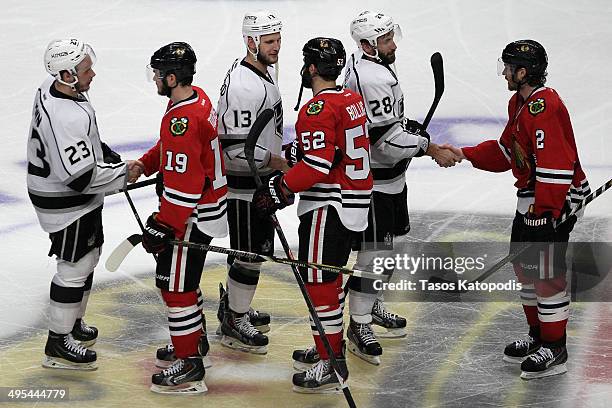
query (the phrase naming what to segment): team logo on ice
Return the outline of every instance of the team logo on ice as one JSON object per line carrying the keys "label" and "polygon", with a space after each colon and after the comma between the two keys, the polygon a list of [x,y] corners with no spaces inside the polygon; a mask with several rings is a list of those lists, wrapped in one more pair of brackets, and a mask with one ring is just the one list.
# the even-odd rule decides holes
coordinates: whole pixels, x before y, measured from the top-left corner
{"label": "team logo on ice", "polygon": [[186,117],[182,117],[180,118],[172,118],[170,121],[170,131],[172,135],[177,136],[181,136],[185,134],[188,128],[188,118]]}
{"label": "team logo on ice", "polygon": [[306,111],[307,115],[317,115],[323,110],[324,106],[324,101],[320,100],[321,101],[311,102],[308,106],[308,107]]}
{"label": "team logo on ice", "polygon": [[544,111],[545,109],[545,101],[543,98],[539,98],[535,100],[528,103],[528,105],[529,113],[535,116],[536,115]]}

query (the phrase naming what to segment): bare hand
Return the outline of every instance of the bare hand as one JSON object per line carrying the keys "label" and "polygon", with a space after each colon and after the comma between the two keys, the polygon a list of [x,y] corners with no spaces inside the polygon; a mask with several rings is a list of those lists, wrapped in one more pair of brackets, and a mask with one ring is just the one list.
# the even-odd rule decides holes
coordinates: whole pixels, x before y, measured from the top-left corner
{"label": "bare hand", "polygon": [[447,148],[443,148],[435,143],[430,143],[429,147],[426,154],[432,157],[440,167],[450,167],[454,166],[457,162],[461,162],[462,157],[458,155],[452,150]]}
{"label": "bare hand", "polygon": [[442,149],[446,149],[452,151],[459,160],[460,161],[466,158],[461,148],[452,145],[448,143],[446,143],[438,146]]}
{"label": "bare hand", "polygon": [[144,173],[144,165],[141,161],[137,160],[129,160],[127,161],[128,171],[128,181],[129,183],[133,183],[137,181],[140,176]]}

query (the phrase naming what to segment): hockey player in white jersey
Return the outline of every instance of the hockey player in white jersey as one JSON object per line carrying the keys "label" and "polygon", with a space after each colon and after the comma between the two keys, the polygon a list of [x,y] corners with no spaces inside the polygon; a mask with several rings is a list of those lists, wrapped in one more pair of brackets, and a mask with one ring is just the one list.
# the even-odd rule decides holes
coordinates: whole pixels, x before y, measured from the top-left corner
{"label": "hockey player in white jersey", "polygon": [[43,230],[49,234],[51,245],[49,256],[57,256],[57,270],[51,282],[49,317],[49,333],[45,348],[43,367],[90,370],[96,369],[96,352],[86,348],[94,344],[98,334],[97,328],[86,325],[83,320],[93,279],[93,271],[99,259],[103,237],[101,212],[105,192],[124,188],[129,174],[128,163],[120,161],[120,157],[101,142],[94,110],[86,96],[94,75],[95,54],[89,45],[77,39],[63,39],[50,42],[44,54],[45,68],[50,75],[38,89],[34,100],[27,152],[28,163],[27,178],[28,193]]}
{"label": "hockey player in white jersey", "polygon": [[[288,168],[284,159],[280,157],[282,148],[283,116],[281,98],[273,65],[277,63],[281,44],[282,21],[272,12],[263,10],[246,13],[243,20],[242,33],[247,50],[246,56],[235,60],[228,72],[222,86],[217,110],[219,115],[218,131],[224,154],[228,186],[228,201],[227,208],[231,248],[272,255],[274,248],[274,226],[268,218],[259,218],[253,210],[251,199],[256,187],[244,153],[244,142],[255,119],[264,109],[271,108],[276,112],[274,118],[262,132],[255,150],[255,159],[264,183],[271,177]],[[221,324],[219,330],[223,336],[221,343],[229,347],[259,354],[267,353],[268,337],[261,333],[269,330],[270,314],[257,311],[250,307],[259,277],[261,264],[239,259],[228,258],[227,293],[220,284],[221,298],[218,315]]]}
{"label": "hockey player in white jersey", "polygon": [[[394,65],[397,43],[401,38],[401,28],[388,15],[366,11],[361,13],[351,22],[350,32],[359,49],[349,59],[345,76],[345,87],[359,92],[365,100],[368,122],[368,129],[371,145],[371,163],[374,185],[367,230],[363,233],[355,268],[372,268],[373,257],[391,255],[394,237],[402,236],[408,233],[410,228],[407,204],[407,190],[405,172],[412,158],[426,155],[433,157],[440,166],[447,167],[455,164],[455,157],[431,142],[428,134],[419,123],[404,117],[404,97]],[[406,319],[386,310],[383,302],[382,293],[377,293],[371,281],[353,277],[348,282],[349,292],[349,311],[352,319],[348,332],[349,350],[370,362],[377,363],[382,350],[378,344],[370,325],[373,323],[387,330],[380,337],[405,337]]]}

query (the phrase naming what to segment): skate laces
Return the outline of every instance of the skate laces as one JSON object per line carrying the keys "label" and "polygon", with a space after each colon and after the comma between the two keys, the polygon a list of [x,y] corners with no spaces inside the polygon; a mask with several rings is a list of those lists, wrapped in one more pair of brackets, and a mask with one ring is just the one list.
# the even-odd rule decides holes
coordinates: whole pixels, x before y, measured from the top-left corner
{"label": "skate laces", "polygon": [[388,312],[385,308],[384,303],[377,299],[374,306],[375,313],[382,317],[382,319],[387,320],[394,320],[397,316],[396,314]]}
{"label": "skate laces", "polygon": [[80,325],[81,330],[90,334],[93,334],[93,329],[89,326],[86,324],[84,320],[81,320]]}
{"label": "skate laces", "polygon": [[371,330],[371,325],[367,324],[356,323],[357,329],[357,333],[360,339],[367,345],[376,342],[376,339],[372,329]]}
{"label": "skate laces", "polygon": [[533,344],[535,343],[535,339],[533,337],[529,336],[528,336],[524,339],[520,339],[516,341],[515,342],[515,348],[528,348]]}
{"label": "skate laces", "polygon": [[260,332],[251,324],[247,313],[241,317],[236,317],[235,322],[236,328],[241,332],[249,336],[249,337],[253,337]]}
{"label": "skate laces", "polygon": [[548,348],[544,347],[541,347],[537,352],[531,355],[530,356],[530,360],[531,359],[536,363],[540,363],[548,359],[550,359],[554,358],[553,352]]}
{"label": "skate laces", "polygon": [[322,378],[325,373],[329,371],[329,360],[321,360],[308,370],[306,371],[305,378],[306,381],[314,379],[319,382],[321,382]]}
{"label": "skate laces", "polygon": [[250,318],[255,318],[259,317],[259,311],[256,310],[251,307],[248,311],[247,313],[249,317]]}
{"label": "skate laces", "polygon": [[165,350],[169,353],[175,352],[173,351],[175,350],[173,344],[168,344],[165,346]]}
{"label": "skate laces", "polygon": [[304,355],[307,356],[313,355],[313,356],[318,354],[318,352],[316,348],[316,345],[312,345],[314,346],[310,346],[304,350]]}
{"label": "skate laces", "polygon": [[77,354],[84,356],[86,353],[87,349],[76,342],[75,341],[71,334],[69,334],[64,337],[64,345],[65,345],[67,349]]}
{"label": "skate laces", "polygon": [[184,361],[181,359],[177,359],[175,363],[174,363],[168,368],[162,371],[165,376],[173,375],[176,374],[182,370],[184,366]]}

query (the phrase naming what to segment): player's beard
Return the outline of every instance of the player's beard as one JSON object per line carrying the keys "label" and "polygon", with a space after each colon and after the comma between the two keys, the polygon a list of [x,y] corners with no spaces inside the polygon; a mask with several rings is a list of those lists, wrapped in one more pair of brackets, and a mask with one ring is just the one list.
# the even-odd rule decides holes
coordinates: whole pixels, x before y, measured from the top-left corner
{"label": "player's beard", "polygon": [[79,82],[78,82],[75,84],[75,88],[76,92],[81,93],[86,92],[90,89],[89,85],[84,85]]}
{"label": "player's beard", "polygon": [[519,89],[520,88],[518,83],[517,83],[512,79],[508,80],[507,81],[507,86],[509,91],[518,91]]}
{"label": "player's beard", "polygon": [[391,52],[384,54],[379,51],[379,57],[381,61],[385,64],[390,65],[394,63],[396,59],[395,52]]}
{"label": "player's beard", "polygon": [[274,56],[277,58],[271,58],[270,56],[259,53],[257,56],[257,60],[263,64],[269,66],[275,64],[278,60],[278,55]]}

